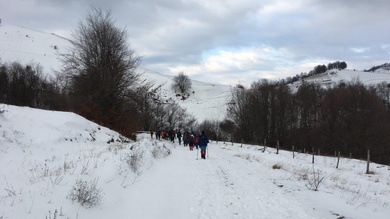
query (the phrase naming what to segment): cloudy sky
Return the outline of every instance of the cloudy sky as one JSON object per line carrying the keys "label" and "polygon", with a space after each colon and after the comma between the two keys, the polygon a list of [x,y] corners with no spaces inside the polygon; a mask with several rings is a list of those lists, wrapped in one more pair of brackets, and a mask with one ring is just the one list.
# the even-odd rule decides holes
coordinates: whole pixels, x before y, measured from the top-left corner
{"label": "cloudy sky", "polygon": [[134,49],[138,55],[143,57],[142,67],[165,74],[174,75],[183,72],[195,80],[234,85],[239,83],[248,84],[263,78],[277,80],[312,70],[317,64],[327,64],[334,61],[346,61],[349,69],[368,69],[372,66],[390,62],[390,0],[209,0],[39,0],[0,0],[0,18],[3,25],[17,25],[69,37],[76,29],[79,22],[83,21],[91,6],[111,11],[117,27],[127,29],[130,47]]}

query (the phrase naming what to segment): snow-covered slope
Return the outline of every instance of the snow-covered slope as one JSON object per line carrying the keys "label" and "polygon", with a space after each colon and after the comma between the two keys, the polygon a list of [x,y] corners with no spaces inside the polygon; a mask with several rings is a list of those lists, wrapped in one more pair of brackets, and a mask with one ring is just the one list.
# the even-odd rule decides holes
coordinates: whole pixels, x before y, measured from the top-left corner
{"label": "snow-covered slope", "polygon": [[[335,168],[337,158],[316,156],[314,166],[310,154],[295,153],[294,159],[291,152],[281,150],[278,155],[273,148],[268,148],[263,152],[263,147],[219,142],[211,142],[208,147],[206,160],[198,159],[197,151],[190,151],[186,147],[163,140],[151,139],[148,134],[139,134],[136,142],[126,142],[118,133],[91,122],[73,113],[57,112],[0,104],[0,219],[39,218],[52,218],[62,219],[93,218],[97,219],[110,218],[126,219],[131,218],[160,219],[203,218],[241,218],[306,219],[345,218],[364,219],[368,218],[387,219],[390,213],[390,170],[388,166],[370,163],[372,174],[365,174],[366,162],[341,157],[339,168]],[[81,204],[74,195],[79,193],[82,201],[86,197],[94,197],[97,205]],[[318,185],[318,191],[314,191],[315,179],[322,180]],[[83,191],[94,191],[89,194]]]}
{"label": "snow-covered slope", "polygon": [[68,40],[54,34],[46,33],[21,27],[8,25],[0,25],[0,60],[3,62],[11,62],[16,61],[22,64],[38,63],[42,65],[43,69],[46,74],[53,74],[53,70],[59,70],[61,63],[58,54],[64,53],[71,43]]}
{"label": "snow-covered slope", "polygon": [[[140,137],[137,142],[132,142],[116,132],[100,126],[73,113],[50,111],[0,104],[0,218],[77,218],[79,207],[70,205],[73,199],[69,196],[73,188],[78,188],[76,181],[88,182],[89,187],[94,182],[108,194],[101,202],[116,203],[118,194],[128,186],[133,184],[137,178],[139,173],[152,166],[155,159],[166,156],[168,151],[162,143],[151,144]],[[140,158],[130,164],[130,159],[133,155]],[[129,166],[134,166],[133,172]],[[55,217],[54,211],[59,211]]]}
{"label": "snow-covered slope", "polygon": [[[45,33],[17,26],[0,26],[0,59],[3,63],[17,61],[22,64],[39,63],[43,66],[44,72],[49,75],[54,75],[54,70],[60,70],[61,65],[60,54],[66,53],[70,46],[70,41],[66,39],[53,34]],[[206,119],[213,120],[222,120],[225,116],[227,105],[225,104],[229,101],[231,94],[231,86],[219,85],[215,83],[208,83],[192,80],[192,88],[190,92],[190,96],[187,100],[182,101],[171,88],[173,80],[173,76],[163,74],[146,69],[141,66],[138,71],[141,75],[141,79],[149,81],[157,86],[162,85],[161,96],[168,101],[170,99],[175,101],[201,122]]]}
{"label": "snow-covered slope", "polygon": [[202,82],[194,80],[191,80],[192,84],[192,88],[189,92],[189,97],[183,101],[181,96],[177,96],[175,92],[171,88],[174,76],[166,75],[140,67],[139,71],[142,80],[147,80],[152,83],[156,87],[161,85],[160,96],[166,100],[171,100],[176,101],[179,105],[187,110],[187,112],[195,116],[198,121],[211,120],[215,119],[217,120],[221,120],[226,116],[227,104],[231,97],[231,91],[232,87],[228,86]]}
{"label": "snow-covered slope", "polygon": [[[315,75],[304,79],[305,82],[319,84],[324,86],[324,87],[328,86],[332,86],[337,84],[341,82],[345,82],[358,81],[366,85],[373,85],[378,84],[383,82],[390,83],[390,70],[379,69],[373,72],[368,72],[356,70],[352,70],[346,69],[342,70],[338,70],[332,69],[334,70],[328,70],[327,72]],[[297,81],[292,84],[292,87],[295,89],[301,85],[302,81]]]}

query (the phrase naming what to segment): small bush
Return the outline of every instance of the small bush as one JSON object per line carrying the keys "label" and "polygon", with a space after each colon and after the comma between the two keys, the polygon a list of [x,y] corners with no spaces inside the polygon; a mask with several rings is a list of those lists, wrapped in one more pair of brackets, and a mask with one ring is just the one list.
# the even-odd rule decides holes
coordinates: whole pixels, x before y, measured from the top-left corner
{"label": "small bush", "polygon": [[318,170],[316,171],[313,166],[313,171],[311,177],[307,179],[306,187],[314,191],[318,191],[318,189],[320,185],[323,181],[325,178],[325,176],[322,176],[322,171]]}
{"label": "small bush", "polygon": [[154,159],[159,158],[161,155],[161,148],[157,147],[154,147],[152,151],[151,152]]}
{"label": "small bush", "polygon": [[272,169],[281,169],[282,167],[283,166],[279,163],[275,164],[272,166]]}
{"label": "small bush", "polygon": [[102,189],[97,187],[98,179],[96,178],[89,182],[81,180],[81,179],[76,181],[76,183],[71,190],[66,198],[79,202],[83,207],[84,205],[90,207],[95,206],[101,203],[103,197],[103,193]]}
{"label": "small bush", "polygon": [[304,180],[304,181],[308,180],[308,177],[310,170],[305,168],[306,169],[294,169],[293,172],[294,175],[297,175],[299,180]]}
{"label": "small bush", "polygon": [[[56,219],[60,217],[60,216],[64,216],[64,214],[62,210],[62,206],[60,209],[61,210],[55,209],[53,213],[50,209],[48,212],[48,215],[47,213],[45,219]],[[1,216],[0,219],[2,219]]]}
{"label": "small bush", "polygon": [[45,218],[48,219],[57,219],[58,215],[58,211],[56,208],[54,212],[53,211],[53,216],[52,213],[49,209],[48,214],[48,216],[47,214]]}
{"label": "small bush", "polygon": [[131,155],[130,155],[126,161],[131,170],[135,173],[138,174],[141,172],[140,170],[142,163],[143,156],[143,152],[139,150],[133,150]]}
{"label": "small bush", "polygon": [[171,151],[164,145],[162,146],[154,145],[154,147],[152,151],[151,152],[154,159],[160,158],[164,158],[168,156],[169,154],[170,156]]}
{"label": "small bush", "polygon": [[251,159],[251,154],[236,154],[233,156],[242,158],[244,159],[249,160]]}

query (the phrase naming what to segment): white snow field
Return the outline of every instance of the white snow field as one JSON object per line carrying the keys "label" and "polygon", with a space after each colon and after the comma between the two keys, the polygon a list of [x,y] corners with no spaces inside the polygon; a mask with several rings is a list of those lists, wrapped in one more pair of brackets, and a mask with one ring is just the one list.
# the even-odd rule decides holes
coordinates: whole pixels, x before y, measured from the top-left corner
{"label": "white snow field", "polygon": [[[335,169],[337,158],[316,156],[312,166],[312,155],[296,153],[293,160],[291,152],[281,150],[278,155],[272,147],[263,152],[263,146],[233,144],[213,141],[209,144],[207,159],[197,159],[197,150],[191,151],[181,145],[163,140],[151,139],[150,134],[139,134],[137,142],[128,142],[116,132],[100,126],[72,113],[48,111],[0,104],[0,219],[34,218],[38,219],[117,218],[167,219],[214,218],[270,218],[277,219],[292,218],[296,219],[315,218],[388,219],[390,214],[390,170],[388,166],[371,163],[371,174],[365,174],[367,164],[363,161],[341,158],[339,169]],[[322,180],[317,191],[309,189],[314,171]],[[81,191],[91,191],[82,200],[88,201],[82,205],[75,197]]]}

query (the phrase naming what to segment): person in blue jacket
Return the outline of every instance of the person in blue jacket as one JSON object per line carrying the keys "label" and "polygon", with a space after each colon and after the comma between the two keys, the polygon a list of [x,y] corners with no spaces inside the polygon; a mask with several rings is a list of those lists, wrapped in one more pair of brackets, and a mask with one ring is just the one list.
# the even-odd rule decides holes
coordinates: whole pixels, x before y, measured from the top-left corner
{"label": "person in blue jacket", "polygon": [[196,144],[200,147],[201,151],[201,157],[202,159],[206,159],[206,147],[208,146],[209,140],[207,136],[205,134],[203,130],[202,133],[198,138],[198,143]]}

